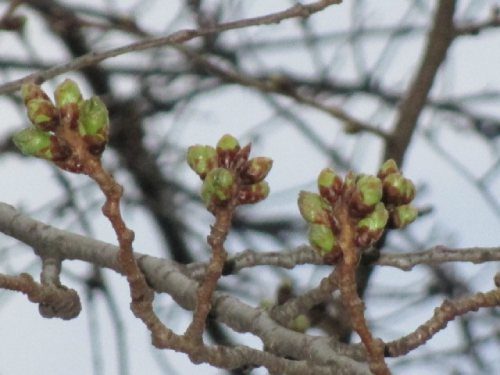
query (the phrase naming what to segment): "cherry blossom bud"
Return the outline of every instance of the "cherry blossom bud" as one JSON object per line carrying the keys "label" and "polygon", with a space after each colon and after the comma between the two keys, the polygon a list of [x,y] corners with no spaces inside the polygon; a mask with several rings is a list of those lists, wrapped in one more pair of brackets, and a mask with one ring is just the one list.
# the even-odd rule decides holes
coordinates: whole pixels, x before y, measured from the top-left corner
{"label": "cherry blossom bud", "polygon": [[52,160],[53,156],[51,148],[52,144],[52,139],[56,138],[49,133],[48,133],[32,127],[27,129],[22,130],[13,136],[13,142],[19,149],[22,153],[29,156],[33,156],[49,160]]}
{"label": "cherry blossom bud", "polygon": [[272,159],[265,157],[258,157],[251,159],[246,162],[240,175],[243,183],[247,184],[251,184],[260,182],[266,177],[269,172],[271,168],[273,163]]}
{"label": "cherry blossom bud", "polygon": [[357,225],[357,232],[356,241],[358,245],[362,247],[366,247],[372,244],[380,238],[387,223],[389,216],[388,212],[383,203],[377,203],[373,212],[368,215],[359,221]]}
{"label": "cherry blossom bud", "polygon": [[317,224],[329,225],[329,212],[331,209],[327,202],[318,194],[304,191],[301,191],[299,195],[298,204],[300,212],[302,216],[306,221],[310,223]]}
{"label": "cherry blossom bud", "polygon": [[238,152],[241,148],[239,143],[237,139],[231,135],[227,134],[222,136],[216,145],[216,149],[218,157],[218,162],[219,166],[228,168]]}
{"label": "cherry blossom bud", "polygon": [[382,187],[382,183],[379,178],[369,175],[360,175],[357,179],[350,203],[350,207],[353,213],[359,215],[364,215],[373,211],[376,204],[381,200],[383,191]]}
{"label": "cherry blossom bud", "polygon": [[310,227],[309,234],[308,238],[310,243],[320,254],[320,255],[324,256],[334,251],[339,251],[337,240],[330,227],[326,225],[318,224],[312,224]]}
{"label": "cherry blossom bud", "polygon": [[266,181],[262,181],[255,184],[242,186],[238,193],[238,202],[241,204],[253,204],[261,201],[265,199],[269,195],[270,189],[268,184]]}
{"label": "cherry blossom bud", "polygon": [[50,100],[42,98],[33,98],[26,103],[28,117],[35,127],[43,131],[54,131],[58,124],[58,120],[59,116],[57,110]]}
{"label": "cherry blossom bud", "polygon": [[321,196],[327,200],[330,204],[334,204],[338,197],[342,193],[343,183],[341,177],[332,169],[328,168],[324,168],[320,173],[317,180],[318,188]]}
{"label": "cherry blossom bud", "polygon": [[234,193],[235,187],[235,176],[230,170],[223,168],[215,168],[208,173],[204,180],[201,195],[203,200],[208,207],[225,203],[231,199]]}
{"label": "cherry blossom bud", "polygon": [[195,145],[188,148],[187,157],[187,161],[190,168],[194,171],[203,179],[205,178],[208,172],[217,167],[217,156],[215,148],[210,146],[200,145]]}
{"label": "cherry blossom bud", "polygon": [[42,99],[50,101],[50,99],[47,94],[43,91],[39,85],[32,83],[27,83],[22,85],[21,90],[21,95],[26,106],[29,101],[30,101],[34,99]]}
{"label": "cherry blossom bud", "polygon": [[383,181],[384,201],[391,204],[397,205],[408,204],[414,199],[415,195],[415,187],[412,181],[404,177],[398,173],[394,173],[385,177]]}
{"label": "cherry blossom bud", "polygon": [[78,86],[73,80],[67,79],[60,84],[56,87],[56,89],[54,93],[55,99],[56,104],[59,109],[69,104],[80,104],[82,101],[82,95]]}
{"label": "cherry blossom bud", "polygon": [[414,207],[408,204],[404,205],[398,206],[392,210],[390,215],[391,223],[395,228],[403,228],[405,227],[416,219],[418,215],[418,210]]}
{"label": "cherry blossom bud", "polygon": [[384,162],[380,168],[378,173],[378,177],[383,180],[384,178],[390,174],[395,173],[400,173],[399,169],[396,163],[393,159],[388,159],[388,160]]}

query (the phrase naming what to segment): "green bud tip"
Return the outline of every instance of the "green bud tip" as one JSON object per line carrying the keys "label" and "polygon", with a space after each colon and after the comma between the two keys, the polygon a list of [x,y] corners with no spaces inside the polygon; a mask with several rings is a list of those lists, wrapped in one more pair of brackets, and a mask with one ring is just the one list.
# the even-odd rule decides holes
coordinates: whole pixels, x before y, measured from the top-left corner
{"label": "green bud tip", "polygon": [[408,204],[395,207],[391,215],[391,220],[393,224],[396,228],[403,228],[410,224],[417,218],[418,214],[418,210],[414,207]]}
{"label": "green bud tip", "polygon": [[92,136],[96,136],[104,142],[108,140],[109,118],[108,111],[105,105],[99,97],[94,96],[82,102],[80,110],[79,123],[79,127],[78,127],[80,135],[85,136],[87,135]]}
{"label": "green bud tip", "polygon": [[232,196],[235,182],[235,178],[232,172],[224,168],[215,168],[208,173],[203,183],[201,196],[207,206],[228,201]]}
{"label": "green bud tip", "polygon": [[273,163],[272,159],[265,157],[257,157],[248,161],[245,166],[241,174],[241,177],[244,183],[256,183],[262,181],[268,174],[271,169]]}
{"label": "green bud tip", "polygon": [[376,204],[374,211],[359,221],[357,225],[359,229],[366,228],[368,231],[373,232],[378,231],[384,228],[386,225],[389,217],[388,212],[383,203],[380,202]]}
{"label": "green bud tip", "polygon": [[299,314],[299,315],[295,317],[292,321],[289,328],[297,332],[305,332],[311,325],[310,319],[304,314]]}
{"label": "green bud tip", "polygon": [[52,146],[51,138],[52,136],[48,133],[35,128],[29,128],[20,131],[13,136],[13,142],[23,154],[30,156],[40,157],[48,160],[52,160],[51,144]]}
{"label": "green bud tip", "polygon": [[394,159],[387,159],[382,165],[379,170],[378,175],[379,178],[383,179],[390,174],[394,173],[398,173],[400,172],[398,167]]}
{"label": "green bud tip", "polygon": [[216,146],[218,150],[227,151],[237,151],[241,148],[240,147],[238,140],[234,137],[231,135],[227,134],[223,136],[222,136],[220,140],[218,141],[217,146]]}
{"label": "green bud tip", "polygon": [[386,197],[385,199],[390,203],[396,204],[398,205],[410,203],[414,199],[416,191],[414,185],[412,181],[404,177],[398,173],[394,173],[385,177],[383,183],[384,193]]}
{"label": "green bud tip", "polygon": [[57,125],[58,114],[56,109],[50,100],[45,99],[41,98],[36,98],[28,101],[26,105],[27,109],[28,117],[35,126],[41,130],[46,131],[50,131],[54,130]]}
{"label": "green bud tip", "polygon": [[68,104],[80,104],[82,101],[82,95],[78,86],[73,80],[67,79],[60,84],[56,87],[54,94],[57,107],[60,108]]}
{"label": "green bud tip", "polygon": [[382,183],[379,178],[369,175],[361,175],[357,181],[356,185],[360,192],[362,197],[362,201],[365,205],[372,206],[378,203],[381,199],[383,194]]}
{"label": "green bud tip", "polygon": [[209,146],[201,145],[195,145],[188,148],[187,156],[187,160],[189,167],[203,179],[207,174],[209,172],[217,166],[217,156],[216,151],[213,147]]}
{"label": "green bud tip", "polygon": [[323,256],[330,253],[335,250],[337,245],[337,241],[330,227],[326,225],[318,224],[311,224],[309,231],[309,236],[308,236],[310,244]]}
{"label": "green bud tip", "polygon": [[328,211],[330,210],[330,206],[328,204],[320,195],[310,192],[302,191],[299,195],[298,204],[300,212],[302,216],[307,222],[312,223],[318,224],[329,225],[329,218]]}

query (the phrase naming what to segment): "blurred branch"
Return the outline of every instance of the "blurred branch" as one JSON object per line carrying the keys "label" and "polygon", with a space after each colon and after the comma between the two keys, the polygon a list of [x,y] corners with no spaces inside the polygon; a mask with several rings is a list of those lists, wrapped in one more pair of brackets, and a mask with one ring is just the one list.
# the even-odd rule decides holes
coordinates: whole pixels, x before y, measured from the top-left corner
{"label": "blurred branch", "polygon": [[292,18],[303,17],[307,17],[324,9],[333,4],[339,4],[342,0],[323,0],[305,5],[297,4],[283,11],[274,13],[259,17],[250,18],[224,23],[205,29],[189,29],[181,30],[167,36],[155,38],[150,38],[124,46],[101,52],[92,51],[67,63],[56,66],[41,72],[34,73],[26,77],[0,85],[0,95],[12,92],[18,90],[25,82],[32,82],[41,83],[58,75],[71,71],[78,70],[91,65],[95,65],[104,60],[132,52],[136,52],[164,46],[172,46],[186,42],[195,38],[231,30],[244,28],[252,26],[259,26],[279,23],[284,20]]}

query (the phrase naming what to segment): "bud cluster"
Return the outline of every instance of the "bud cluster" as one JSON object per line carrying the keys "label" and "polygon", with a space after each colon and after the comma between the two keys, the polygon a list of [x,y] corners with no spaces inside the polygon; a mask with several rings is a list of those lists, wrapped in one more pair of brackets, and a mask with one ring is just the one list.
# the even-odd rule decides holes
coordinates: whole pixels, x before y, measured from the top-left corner
{"label": "bud cluster", "polygon": [[266,157],[257,157],[249,159],[251,144],[241,147],[237,139],[226,133],[218,142],[215,148],[207,145],[195,145],[188,148],[187,161],[191,169],[198,174],[203,181],[201,196],[205,204],[210,210],[218,206],[223,206],[233,199],[239,204],[249,204],[256,203],[266,198],[269,193],[269,186],[265,179],[272,166],[272,160]]}
{"label": "bud cluster", "polygon": [[22,130],[14,135],[13,141],[23,154],[42,158],[63,164],[67,160],[71,157],[73,152],[67,140],[68,131],[72,132],[81,139],[88,152],[95,156],[100,157],[108,140],[109,119],[107,109],[103,102],[96,96],[84,100],[78,86],[74,81],[67,79],[58,86],[54,93],[55,105],[39,85],[28,83],[23,85],[21,91],[28,117],[32,124],[29,128]]}
{"label": "bud cluster", "polygon": [[353,236],[354,243],[360,248],[367,248],[381,237],[386,227],[403,228],[417,218],[417,210],[410,204],[415,196],[415,188],[412,181],[403,177],[393,159],[384,162],[377,176],[349,173],[343,179],[333,170],[328,168],[321,171],[317,180],[319,194],[302,191],[299,196],[298,204],[302,217],[310,224],[309,231],[309,240],[312,246],[327,260],[335,260],[340,254],[340,247],[338,240],[341,229],[339,216],[341,212],[347,213],[349,223],[354,226]]}

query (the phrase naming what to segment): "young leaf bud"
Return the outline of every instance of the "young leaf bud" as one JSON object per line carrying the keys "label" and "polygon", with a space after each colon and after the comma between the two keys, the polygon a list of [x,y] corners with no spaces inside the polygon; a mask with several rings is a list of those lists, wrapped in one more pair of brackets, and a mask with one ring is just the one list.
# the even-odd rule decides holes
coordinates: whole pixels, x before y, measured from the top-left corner
{"label": "young leaf bud", "polygon": [[57,110],[50,100],[45,99],[41,98],[36,98],[29,100],[26,104],[28,117],[35,127],[43,131],[54,131],[58,124],[58,112]]}
{"label": "young leaf bud", "polygon": [[66,79],[60,84],[56,88],[54,93],[55,99],[56,104],[58,108],[61,108],[68,104],[80,104],[82,101],[82,95],[78,86],[75,82],[69,79]]}
{"label": "young leaf bud", "polygon": [[105,105],[99,97],[95,96],[82,102],[80,109],[79,121],[78,126],[79,134],[83,136],[90,136],[101,142],[106,143],[108,139],[109,120],[108,111]]}
{"label": "young leaf bud", "polygon": [[310,227],[309,234],[308,238],[310,243],[320,254],[320,255],[324,256],[334,251],[338,250],[337,240],[330,227],[326,225],[318,224],[312,224]]}
{"label": "young leaf bud", "polygon": [[203,183],[201,195],[203,200],[208,207],[215,205],[222,204],[230,200],[234,193],[235,183],[235,177],[232,172],[224,168],[215,168],[208,173]]}
{"label": "young leaf bud", "polygon": [[200,178],[204,179],[209,171],[217,167],[217,156],[216,151],[213,147],[209,146],[199,145],[195,145],[188,148],[187,156],[187,160],[188,164],[192,170],[200,176]]}
{"label": "young leaf bud", "polygon": [[388,159],[388,160],[384,162],[380,168],[377,176],[381,179],[384,180],[387,175],[394,173],[400,173],[399,169],[396,163],[393,159]]}
{"label": "young leaf bud", "polygon": [[327,200],[330,204],[334,204],[338,197],[342,192],[343,183],[341,178],[334,170],[329,168],[324,168],[320,173],[317,180],[318,188],[321,196]]}
{"label": "young leaf bud", "polygon": [[392,210],[390,215],[391,223],[395,228],[403,228],[415,220],[418,216],[418,212],[416,208],[408,204],[404,205],[398,206]]}
{"label": "young leaf bud", "polygon": [[383,203],[380,202],[376,204],[375,208],[372,213],[367,216],[359,221],[357,225],[357,232],[356,241],[358,245],[362,247],[366,247],[370,245],[379,239],[383,232],[388,220],[389,214]]}
{"label": "young leaf bud", "polygon": [[50,101],[50,99],[47,94],[43,91],[39,85],[32,83],[27,83],[22,85],[21,90],[21,95],[26,106],[29,101],[30,101],[34,99],[42,99]]}
{"label": "young leaf bud", "polygon": [[261,181],[266,177],[269,172],[271,168],[273,163],[272,159],[265,157],[257,157],[247,161],[244,166],[240,175],[243,183],[248,184],[252,184],[257,183]]}
{"label": "young leaf bud", "polygon": [[48,133],[32,127],[27,129],[22,130],[13,136],[13,141],[14,143],[22,153],[29,156],[33,156],[49,160],[52,160],[53,156],[51,148],[52,144],[52,138],[56,138]]}
{"label": "young leaf bud", "polygon": [[269,195],[270,189],[268,184],[266,181],[262,181],[255,184],[243,186],[240,189],[238,193],[238,202],[241,204],[253,204],[261,201],[265,199]]}
{"label": "young leaf bud", "polygon": [[299,195],[298,204],[300,212],[302,216],[306,221],[310,223],[317,224],[329,225],[329,213],[328,213],[331,209],[327,202],[319,195],[311,192],[301,191]]}
{"label": "young leaf bud", "polygon": [[415,187],[412,181],[403,177],[400,173],[394,173],[393,174],[387,175],[383,181],[384,200],[385,202],[397,205],[408,204],[414,199],[415,195]]}

